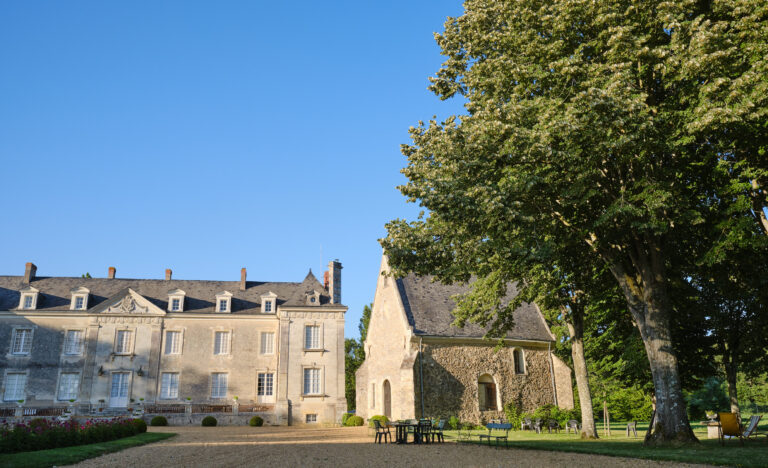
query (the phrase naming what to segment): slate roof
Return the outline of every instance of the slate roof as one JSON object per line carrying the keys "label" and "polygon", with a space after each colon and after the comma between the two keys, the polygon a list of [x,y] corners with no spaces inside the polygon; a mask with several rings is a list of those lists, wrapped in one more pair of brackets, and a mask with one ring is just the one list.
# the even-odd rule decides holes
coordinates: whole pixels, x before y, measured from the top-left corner
{"label": "slate roof", "polygon": [[[186,293],[183,312],[200,313],[214,313],[216,295],[226,290],[233,295],[231,302],[232,314],[253,314],[260,313],[262,295],[271,291],[278,295],[277,302],[279,306],[307,306],[306,294],[316,290],[320,293],[320,303],[316,307],[331,305],[328,293],[311,271],[302,282],[246,282],[246,291],[240,291],[240,281],[172,280],[105,278],[53,277],[36,277],[29,285],[39,290],[36,311],[69,310],[71,301],[71,290],[78,287],[84,287],[90,290],[88,309],[93,308],[125,288],[130,288],[163,310],[167,310],[168,302],[168,292],[178,288]],[[13,310],[18,308],[20,297],[20,290],[27,286],[23,281],[23,276],[0,276],[0,310]]]}
{"label": "slate roof", "polygon": [[[433,281],[433,276],[418,276],[411,274],[405,277],[395,280],[410,324],[413,328],[416,335],[477,338],[483,337],[488,329],[472,323],[466,323],[462,329],[451,325],[455,318],[452,313],[456,306],[452,296],[468,292],[470,288],[469,284],[460,284],[446,285]],[[553,338],[542,316],[533,304],[525,303],[513,311],[514,327],[507,333],[506,338],[527,340],[552,341]],[[505,302],[507,303],[518,293],[515,284],[510,284]]]}

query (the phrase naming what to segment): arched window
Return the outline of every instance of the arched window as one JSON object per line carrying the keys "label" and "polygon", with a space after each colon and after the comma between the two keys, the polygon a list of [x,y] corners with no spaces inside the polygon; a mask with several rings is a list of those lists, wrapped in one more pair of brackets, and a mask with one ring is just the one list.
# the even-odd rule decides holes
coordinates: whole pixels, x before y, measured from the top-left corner
{"label": "arched window", "polygon": [[515,374],[525,374],[525,363],[523,351],[518,348],[513,351],[514,367]]}
{"label": "arched window", "polygon": [[480,411],[494,411],[498,409],[497,404],[497,394],[496,385],[492,376],[488,374],[483,374],[478,379],[478,402]]}

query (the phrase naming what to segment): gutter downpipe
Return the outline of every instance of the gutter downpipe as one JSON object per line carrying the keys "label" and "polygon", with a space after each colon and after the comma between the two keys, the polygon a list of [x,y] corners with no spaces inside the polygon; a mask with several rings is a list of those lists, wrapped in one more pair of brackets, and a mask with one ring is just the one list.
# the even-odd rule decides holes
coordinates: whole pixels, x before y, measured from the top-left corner
{"label": "gutter downpipe", "polygon": [[424,401],[423,388],[424,390],[423,381],[423,361],[422,357],[423,351],[422,338],[420,335],[419,340],[419,352],[420,374],[420,384],[421,406],[421,418],[424,418]]}
{"label": "gutter downpipe", "polygon": [[553,363],[551,349],[551,342],[548,342],[548,347],[550,370],[551,380],[553,389],[554,405],[558,406],[556,386],[554,376]]}

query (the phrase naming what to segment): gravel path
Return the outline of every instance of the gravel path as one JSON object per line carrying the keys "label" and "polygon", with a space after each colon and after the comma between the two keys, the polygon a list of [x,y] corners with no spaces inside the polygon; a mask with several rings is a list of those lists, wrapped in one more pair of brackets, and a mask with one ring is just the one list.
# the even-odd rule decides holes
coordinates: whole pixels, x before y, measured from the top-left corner
{"label": "gravel path", "polygon": [[638,468],[668,466],[704,466],[582,454],[509,449],[504,451],[482,446],[449,443],[420,446],[406,446],[374,444],[367,428],[315,428],[271,427],[252,428],[253,427],[180,427],[150,428],[151,431],[179,433],[175,437],[156,443],[134,448],[84,461],[76,467],[159,467],[182,466],[194,467],[257,466],[281,467],[288,466],[336,467],[343,466],[389,467],[397,466],[420,467],[443,467],[447,466],[478,467],[516,466],[529,467],[629,467]]}

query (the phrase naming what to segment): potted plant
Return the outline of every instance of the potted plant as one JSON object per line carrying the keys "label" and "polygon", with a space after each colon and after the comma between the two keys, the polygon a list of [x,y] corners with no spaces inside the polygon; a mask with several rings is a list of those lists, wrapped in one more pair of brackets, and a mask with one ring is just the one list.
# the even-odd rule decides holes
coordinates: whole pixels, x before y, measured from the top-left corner
{"label": "potted plant", "polygon": [[17,403],[19,407],[22,407],[25,401],[24,399],[19,399],[18,401],[17,399]]}
{"label": "potted plant", "polygon": [[98,400],[99,404],[99,408],[98,411],[101,412],[103,411],[103,408],[105,401],[104,399],[100,399]]}
{"label": "potted plant", "polygon": [[705,413],[707,418],[711,421],[709,422],[713,422],[717,419],[717,415],[718,416],[716,412],[712,410],[707,410]]}

